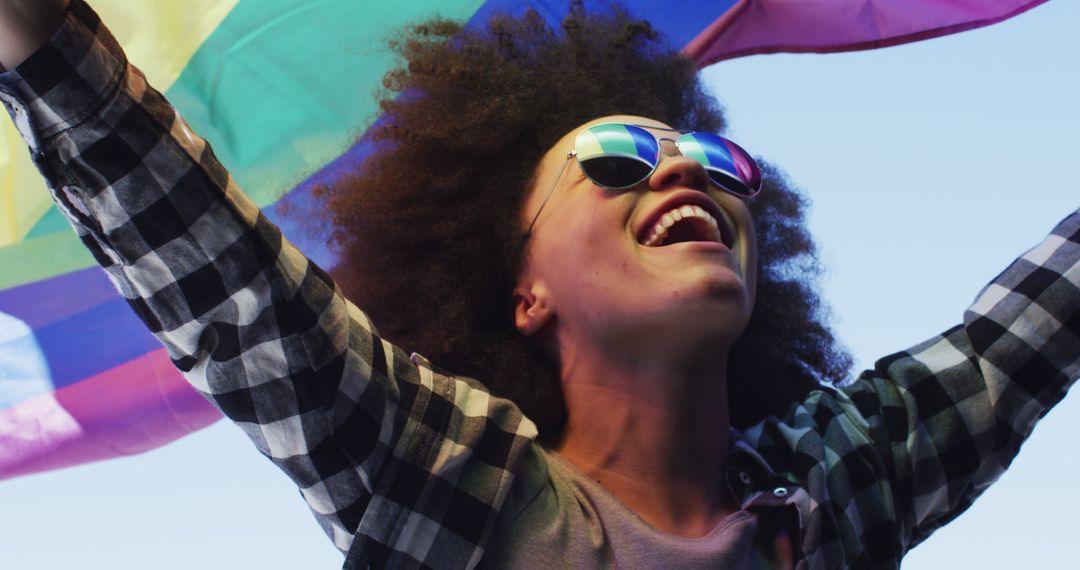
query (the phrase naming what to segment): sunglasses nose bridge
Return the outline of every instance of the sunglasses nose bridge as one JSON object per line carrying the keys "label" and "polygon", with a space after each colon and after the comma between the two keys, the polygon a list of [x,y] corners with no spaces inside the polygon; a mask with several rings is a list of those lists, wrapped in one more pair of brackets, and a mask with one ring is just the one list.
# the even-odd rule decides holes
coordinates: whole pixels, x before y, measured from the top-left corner
{"label": "sunglasses nose bridge", "polygon": [[658,152],[658,160],[662,160],[664,156],[675,156],[681,154],[681,152],[678,148],[678,144],[676,139],[665,137],[656,137]]}
{"label": "sunglasses nose bridge", "polygon": [[683,155],[676,149],[675,153],[671,154],[660,153],[657,165],[647,181],[651,190],[663,190],[676,186],[684,186],[706,192],[709,185],[709,177],[703,165],[696,159]]}

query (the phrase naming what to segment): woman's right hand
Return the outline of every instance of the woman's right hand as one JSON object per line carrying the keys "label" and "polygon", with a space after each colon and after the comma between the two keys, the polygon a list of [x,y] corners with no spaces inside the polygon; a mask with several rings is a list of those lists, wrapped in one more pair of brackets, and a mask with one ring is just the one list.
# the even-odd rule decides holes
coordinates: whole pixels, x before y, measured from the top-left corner
{"label": "woman's right hand", "polygon": [[59,27],[71,0],[0,0],[0,64],[5,69],[13,69],[47,42]]}

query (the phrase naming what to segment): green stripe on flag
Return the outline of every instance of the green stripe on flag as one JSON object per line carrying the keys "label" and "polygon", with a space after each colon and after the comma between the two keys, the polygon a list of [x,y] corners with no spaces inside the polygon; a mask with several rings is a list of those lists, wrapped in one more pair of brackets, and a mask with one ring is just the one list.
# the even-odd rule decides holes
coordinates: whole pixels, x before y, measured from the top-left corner
{"label": "green stripe on flag", "polygon": [[298,2],[294,0],[242,0],[198,51],[167,95],[198,133],[211,142],[218,157],[246,192],[260,205],[272,204],[285,192],[347,149],[378,113],[374,93],[381,85],[382,78],[394,61],[385,43],[401,26],[437,14],[460,20],[470,18],[484,0],[428,0],[397,3],[351,2]]}
{"label": "green stripe on flag", "polygon": [[54,204],[34,225],[24,239],[31,239],[58,232],[71,232],[71,227],[68,222]]}
{"label": "green stripe on flag", "polygon": [[52,277],[96,265],[92,255],[73,232],[69,229],[64,232],[53,233],[20,242],[12,246],[0,248],[0,267],[17,269],[14,271],[0,271],[0,290]]}
{"label": "green stripe on flag", "polygon": [[[427,0],[399,3],[347,2],[306,2],[298,0],[241,0],[196,52],[166,95],[195,130],[210,142],[216,155],[259,206],[266,206],[347,149],[377,115],[375,93],[394,61],[386,43],[401,26],[438,14],[459,21],[468,20],[484,0]],[[0,271],[0,288],[8,288],[85,268],[96,264],[70,229],[59,233],[47,233],[66,221],[53,210],[30,231],[36,237],[0,249],[0,267],[18,267],[18,271]]]}

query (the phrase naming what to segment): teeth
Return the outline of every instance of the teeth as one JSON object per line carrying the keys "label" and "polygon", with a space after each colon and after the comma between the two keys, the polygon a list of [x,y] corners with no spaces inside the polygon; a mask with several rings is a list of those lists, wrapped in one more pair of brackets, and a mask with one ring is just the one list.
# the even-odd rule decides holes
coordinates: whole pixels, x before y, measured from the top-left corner
{"label": "teeth", "polygon": [[666,229],[658,231],[655,227],[653,232],[648,239],[642,244],[649,247],[657,246],[661,244],[663,240],[667,235]]}
{"label": "teeth", "polygon": [[658,222],[654,226],[651,234],[642,244],[651,247],[662,245],[671,227],[683,219],[694,217],[705,220],[713,229],[712,240],[719,242],[723,241],[719,229],[717,220],[705,210],[698,206],[685,205],[674,209],[662,215]]}

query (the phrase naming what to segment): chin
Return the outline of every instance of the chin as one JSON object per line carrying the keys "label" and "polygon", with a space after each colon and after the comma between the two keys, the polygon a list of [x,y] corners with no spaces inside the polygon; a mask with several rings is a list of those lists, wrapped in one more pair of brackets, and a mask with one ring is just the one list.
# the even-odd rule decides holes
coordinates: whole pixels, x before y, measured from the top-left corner
{"label": "chin", "polygon": [[[721,306],[736,305],[749,305],[751,296],[749,289],[743,275],[727,267],[711,267],[688,271],[689,284],[685,278],[682,285],[675,285],[672,289],[673,293],[685,297],[686,303],[708,305],[717,304]],[[686,293],[677,293],[681,291]]]}

